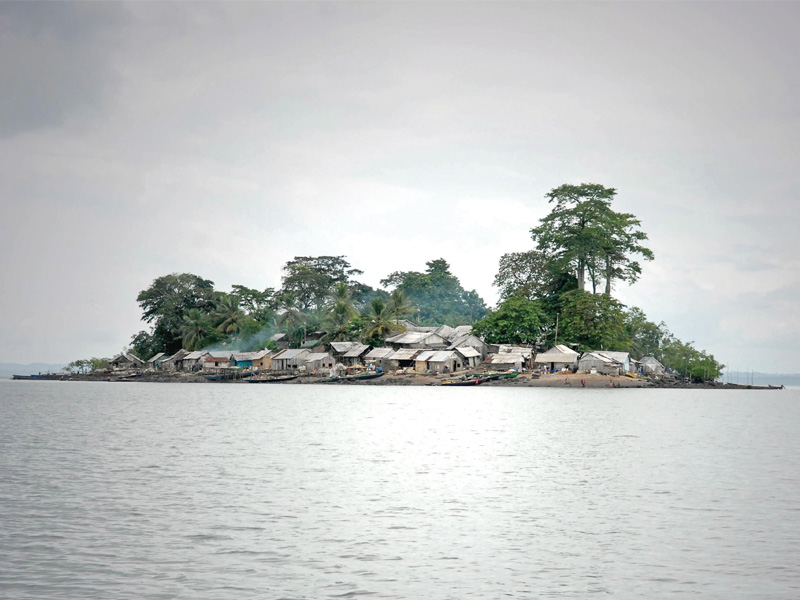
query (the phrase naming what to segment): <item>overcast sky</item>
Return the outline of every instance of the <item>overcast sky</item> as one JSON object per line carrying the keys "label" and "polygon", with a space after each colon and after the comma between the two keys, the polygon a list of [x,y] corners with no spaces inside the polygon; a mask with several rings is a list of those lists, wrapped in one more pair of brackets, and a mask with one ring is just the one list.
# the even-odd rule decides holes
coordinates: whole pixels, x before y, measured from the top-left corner
{"label": "overcast sky", "polygon": [[800,188],[799,3],[190,3],[2,3],[0,9],[0,180],[2,187],[0,226],[0,362],[58,362],[117,353],[143,327],[135,295],[164,273],[191,272],[214,281],[217,288],[280,286],[280,266],[296,255],[346,255],[371,286],[394,270],[424,270],[427,260],[444,257],[467,289],[475,288],[492,305],[498,297],[491,284],[501,254],[531,248],[530,229],[550,210],[543,195],[561,183],[597,183],[618,189],[615,209],[637,214],[656,257],[635,286],[615,289],[615,295],[737,370],[800,372],[800,236],[797,193]]}

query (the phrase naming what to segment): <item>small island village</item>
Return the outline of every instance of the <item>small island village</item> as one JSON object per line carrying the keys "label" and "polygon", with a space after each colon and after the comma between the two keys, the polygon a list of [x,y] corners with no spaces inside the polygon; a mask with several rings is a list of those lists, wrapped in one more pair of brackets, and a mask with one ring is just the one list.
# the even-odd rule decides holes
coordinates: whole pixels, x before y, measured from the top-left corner
{"label": "small island village", "polygon": [[263,383],[334,383],[471,386],[480,384],[591,387],[753,387],[717,382],[724,366],[707,353],[675,338],[663,323],[650,322],[640,308],[625,306],[612,297],[614,283],[635,284],[641,273],[640,260],[654,260],[639,221],[633,214],[616,212],[611,206],[617,190],[596,184],[562,185],[545,196],[553,210],[530,230],[534,248],[502,255],[494,282],[502,299],[492,311],[475,291],[464,290],[445,259],[431,260],[424,272],[393,272],[380,282],[384,289],[375,289],[354,279],[363,272],[352,267],[344,256],[297,257],[283,266],[282,288],[259,290],[235,284],[231,292],[216,291],[211,281],[189,273],[162,275],[136,297],[150,330],[134,335],[130,345],[111,359],[76,359],[59,374],[19,375],[16,379],[56,379],[106,381],[153,381]]}

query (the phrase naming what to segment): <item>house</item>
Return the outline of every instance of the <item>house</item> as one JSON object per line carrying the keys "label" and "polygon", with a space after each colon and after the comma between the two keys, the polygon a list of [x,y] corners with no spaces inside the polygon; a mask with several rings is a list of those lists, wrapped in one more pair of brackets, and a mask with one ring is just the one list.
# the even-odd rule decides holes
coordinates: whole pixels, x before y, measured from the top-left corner
{"label": "house", "polygon": [[508,371],[513,369],[520,370],[522,369],[525,359],[521,353],[496,353],[488,356],[484,362],[487,365],[494,371]]}
{"label": "house", "polygon": [[415,358],[415,370],[418,372],[433,371],[439,373],[452,372],[461,368],[462,364],[455,351],[441,350],[429,350],[423,351]]}
{"label": "house", "polygon": [[411,331],[402,333],[388,338],[384,341],[396,349],[406,348],[413,349],[445,349],[449,343],[446,339],[433,332],[419,331]]}
{"label": "house", "polygon": [[289,337],[287,333],[277,333],[270,337],[268,341],[273,341],[276,345],[277,349],[281,350],[288,349],[289,345]]}
{"label": "house", "polygon": [[320,370],[333,368],[335,363],[334,359],[329,352],[322,352],[320,353],[310,353],[305,359],[305,366],[308,372],[315,372]]}
{"label": "house", "polygon": [[458,334],[450,340],[451,342],[447,349],[450,350],[454,350],[458,348],[469,347],[475,348],[479,353],[482,359],[488,355],[489,351],[489,346],[483,340],[472,334],[467,332]]}
{"label": "house", "polygon": [[639,360],[641,371],[644,374],[663,374],[665,370],[664,365],[659,362],[656,358],[652,356],[642,358],[640,362]]}
{"label": "house", "polygon": [[210,353],[206,350],[197,350],[199,351],[190,352],[177,363],[177,369],[185,371],[197,371],[202,369],[204,365],[204,358]]}
{"label": "house", "polygon": [[286,349],[274,355],[272,358],[271,370],[276,370],[280,371],[293,369],[297,369],[304,364],[306,357],[311,353],[306,349]]}
{"label": "house", "polygon": [[169,357],[162,360],[162,369],[167,370],[178,370],[180,366],[178,366],[185,356],[190,352],[184,349],[179,349],[176,353]]}
{"label": "house", "polygon": [[271,369],[272,356],[277,353],[265,349],[255,353],[252,361],[252,365],[255,369],[262,370]]}
{"label": "house", "polygon": [[620,352],[603,350],[595,352],[611,359],[619,363],[622,367],[622,373],[631,372],[636,372],[628,352]]}
{"label": "house", "polygon": [[353,366],[363,364],[365,356],[371,348],[371,346],[359,343],[355,343],[342,357],[342,363],[348,366]]}
{"label": "house", "polygon": [[341,341],[337,342],[332,342],[328,344],[328,350],[337,362],[344,364],[344,355],[347,353],[357,345],[362,345],[358,342],[348,341]]}
{"label": "house", "polygon": [[397,369],[402,368],[415,367],[415,358],[424,350],[412,348],[403,348],[395,351],[383,359],[384,363],[388,369]]}
{"label": "house", "polygon": [[231,366],[232,362],[231,358],[233,353],[231,352],[210,351],[204,358],[203,363],[203,369],[212,369],[227,368]]}
{"label": "house", "polygon": [[145,364],[146,368],[151,369],[161,369],[163,360],[168,358],[164,352],[160,352],[155,355],[148,360]]}
{"label": "house", "polygon": [[598,352],[586,352],[580,358],[578,362],[578,370],[583,371],[593,371],[606,375],[619,375],[622,371],[622,365],[612,358]]}
{"label": "house", "polygon": [[482,355],[476,348],[469,346],[464,347],[458,347],[454,349],[459,358],[463,366],[463,368],[468,369],[474,368],[480,364],[482,360]]}
{"label": "house", "polygon": [[388,365],[384,364],[384,359],[395,352],[392,348],[386,347],[380,347],[378,348],[374,348],[364,355],[364,360],[366,364],[371,364],[375,366],[379,366],[383,369],[388,368]]}
{"label": "house", "polygon": [[145,364],[141,359],[129,352],[122,352],[109,361],[109,367],[114,370],[125,369],[143,368]]}
{"label": "house", "polygon": [[233,352],[231,358],[231,365],[244,368],[252,368],[256,366],[256,361],[262,358],[269,351],[265,350],[260,351],[242,352]]}
{"label": "house", "polygon": [[534,361],[536,364],[545,366],[552,372],[567,369],[574,371],[578,368],[578,363],[579,353],[563,345],[557,345],[545,352],[537,354]]}

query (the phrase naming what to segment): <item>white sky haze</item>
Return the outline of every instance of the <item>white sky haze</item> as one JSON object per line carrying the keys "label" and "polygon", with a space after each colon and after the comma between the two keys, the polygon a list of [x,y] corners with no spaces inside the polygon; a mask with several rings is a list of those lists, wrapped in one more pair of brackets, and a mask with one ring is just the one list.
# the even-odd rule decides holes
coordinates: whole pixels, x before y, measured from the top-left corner
{"label": "white sky haze", "polygon": [[597,183],[618,189],[615,208],[638,216],[656,257],[635,286],[619,286],[614,295],[737,370],[800,372],[800,258],[798,195],[800,175],[799,3],[465,3],[24,3],[0,2],[0,169],[2,186],[0,362],[58,362],[117,353],[144,326],[135,297],[159,275],[187,271],[215,281],[216,288],[280,286],[280,266],[296,255],[345,255],[371,286],[394,270],[424,270],[426,260],[445,258],[466,289],[475,289],[492,305],[498,297],[491,285],[501,254],[531,248],[530,229],[550,210],[543,195],[563,183]]}

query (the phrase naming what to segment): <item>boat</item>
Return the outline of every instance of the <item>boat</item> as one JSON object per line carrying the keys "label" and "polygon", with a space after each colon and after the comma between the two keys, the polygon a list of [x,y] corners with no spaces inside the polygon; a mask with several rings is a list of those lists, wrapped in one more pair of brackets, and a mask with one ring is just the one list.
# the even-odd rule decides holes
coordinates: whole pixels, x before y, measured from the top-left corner
{"label": "boat", "polygon": [[351,375],[339,377],[335,376],[320,380],[316,383],[331,383],[348,382],[369,380],[378,378],[386,374],[382,370],[377,372],[370,372],[357,375]]}
{"label": "boat", "polygon": [[489,379],[483,378],[474,378],[476,379],[454,380],[449,380],[443,381],[441,385],[446,386],[474,386],[483,383]]}
{"label": "boat", "polygon": [[278,376],[259,379],[258,378],[249,380],[248,383],[255,383],[253,384],[262,383],[277,383],[291,381],[298,378],[300,375],[288,375],[286,376]]}
{"label": "boat", "polygon": [[12,380],[63,380],[65,376],[64,374],[56,373],[49,373],[45,374],[23,375],[12,375]]}

